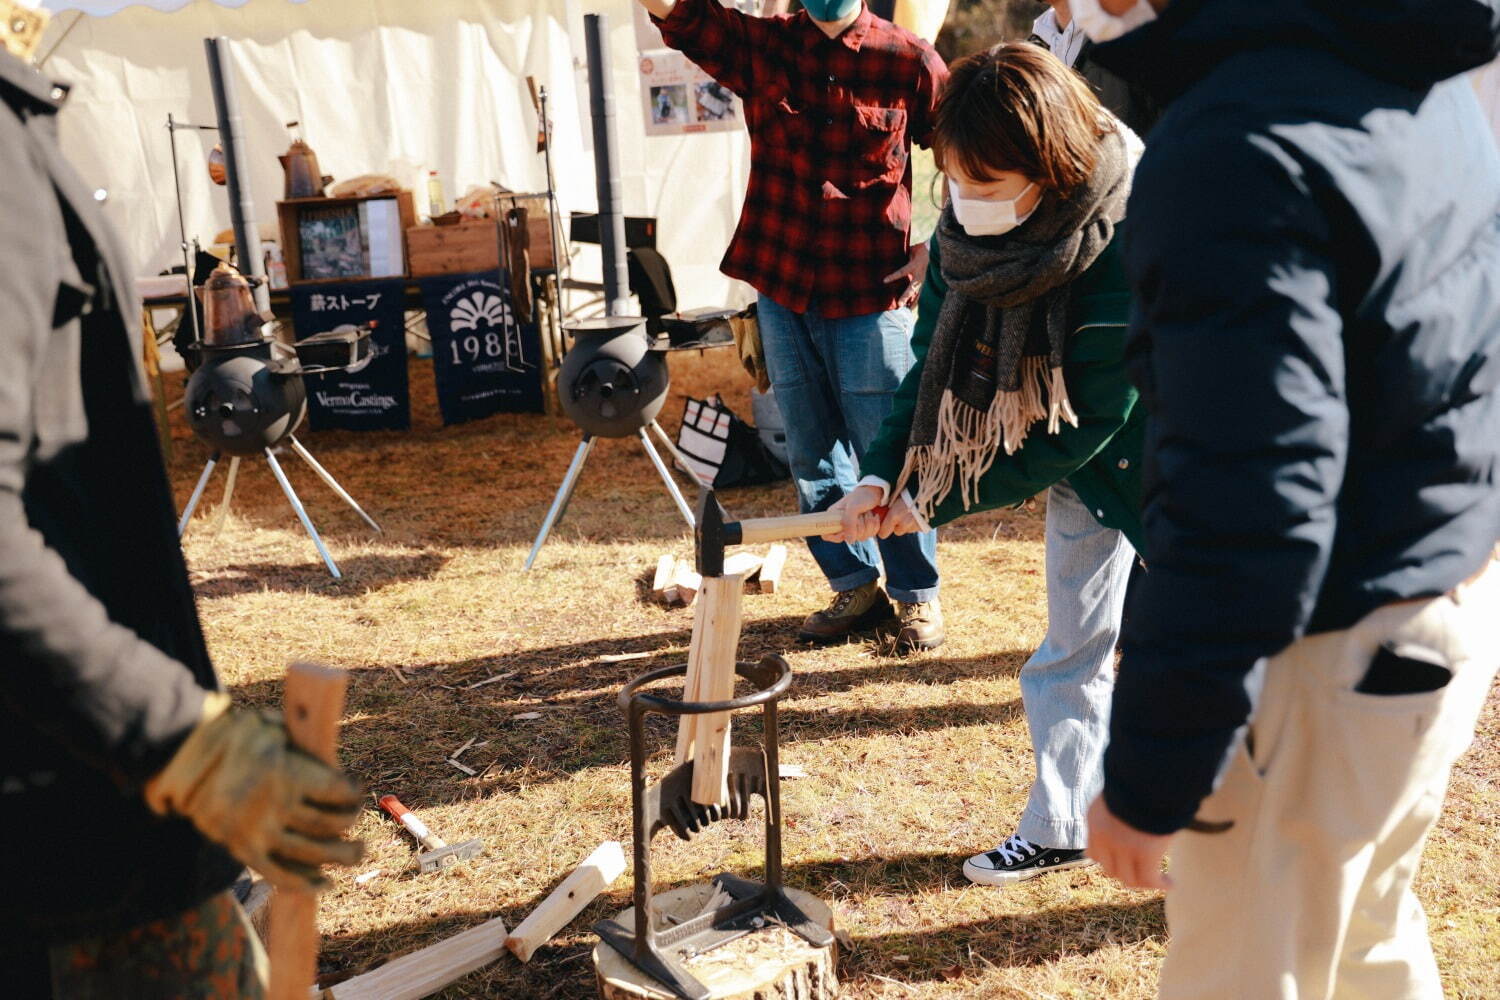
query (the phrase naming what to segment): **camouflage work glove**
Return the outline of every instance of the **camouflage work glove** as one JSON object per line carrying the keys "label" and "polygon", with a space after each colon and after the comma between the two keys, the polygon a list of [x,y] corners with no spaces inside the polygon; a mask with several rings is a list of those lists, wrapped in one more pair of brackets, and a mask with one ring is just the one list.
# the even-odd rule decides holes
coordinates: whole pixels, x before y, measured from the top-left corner
{"label": "camouflage work glove", "polygon": [[321,889],[325,883],[318,870],[323,863],[355,865],[363,855],[363,843],[340,838],[359,816],[363,790],[345,774],[292,746],[277,714],[231,707],[228,695],[216,691],[206,697],[203,718],[165,768],[145,785],[144,799],[156,813],[185,816],[205,835],[280,888]]}

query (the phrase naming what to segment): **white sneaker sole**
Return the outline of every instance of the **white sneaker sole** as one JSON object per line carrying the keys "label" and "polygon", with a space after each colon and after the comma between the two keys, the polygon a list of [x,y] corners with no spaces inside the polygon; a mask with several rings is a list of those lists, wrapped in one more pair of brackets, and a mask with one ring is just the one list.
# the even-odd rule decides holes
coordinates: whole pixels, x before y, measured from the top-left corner
{"label": "white sneaker sole", "polygon": [[1097,862],[1087,857],[1049,867],[1030,868],[1019,871],[999,871],[975,865],[970,861],[966,861],[963,866],[963,873],[972,883],[1002,887],[1026,881],[1036,877],[1063,871],[1094,866]]}

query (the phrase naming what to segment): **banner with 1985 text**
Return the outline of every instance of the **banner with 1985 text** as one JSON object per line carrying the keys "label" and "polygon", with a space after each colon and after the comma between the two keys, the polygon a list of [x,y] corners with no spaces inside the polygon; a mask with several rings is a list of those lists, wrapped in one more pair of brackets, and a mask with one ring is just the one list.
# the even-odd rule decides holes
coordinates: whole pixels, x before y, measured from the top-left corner
{"label": "banner with 1985 text", "polygon": [[501,270],[420,278],[420,282],[432,344],[436,391],[444,424],[455,424],[501,412],[544,413],[540,332],[530,316],[519,317],[514,310],[507,272]]}

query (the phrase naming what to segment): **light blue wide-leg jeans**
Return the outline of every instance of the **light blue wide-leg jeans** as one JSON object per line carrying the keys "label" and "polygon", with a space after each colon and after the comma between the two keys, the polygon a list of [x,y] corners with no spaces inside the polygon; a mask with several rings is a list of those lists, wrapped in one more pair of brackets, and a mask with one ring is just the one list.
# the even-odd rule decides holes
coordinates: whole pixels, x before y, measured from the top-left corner
{"label": "light blue wide-leg jeans", "polygon": [[1044,641],[1020,671],[1020,687],[1035,754],[1036,777],[1016,833],[1032,843],[1054,848],[1081,849],[1087,844],[1086,811],[1102,787],[1102,760],[1107,738],[1114,674],[1114,653],[1120,630],[1124,599],[1135,552],[1121,531],[1101,526],[1066,481],[1048,489],[1045,536],[1048,628]]}

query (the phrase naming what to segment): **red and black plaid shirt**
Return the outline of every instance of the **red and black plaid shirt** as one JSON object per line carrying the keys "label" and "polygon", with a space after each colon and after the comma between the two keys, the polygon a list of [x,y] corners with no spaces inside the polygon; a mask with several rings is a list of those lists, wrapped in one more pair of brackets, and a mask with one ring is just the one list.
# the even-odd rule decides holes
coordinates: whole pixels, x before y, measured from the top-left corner
{"label": "red and black plaid shirt", "polygon": [[948,73],[942,59],[928,43],[865,9],[842,35],[830,40],[804,13],[767,18],[745,15],[714,0],[678,0],[668,19],[657,21],[665,40],[742,98],[751,142],[752,165],[740,222],[720,267],[726,274],[744,280],[781,305],[801,313],[813,307],[830,319],[895,309],[903,284],[881,281],[907,262],[911,206],[910,143],[927,144],[937,94]]}

